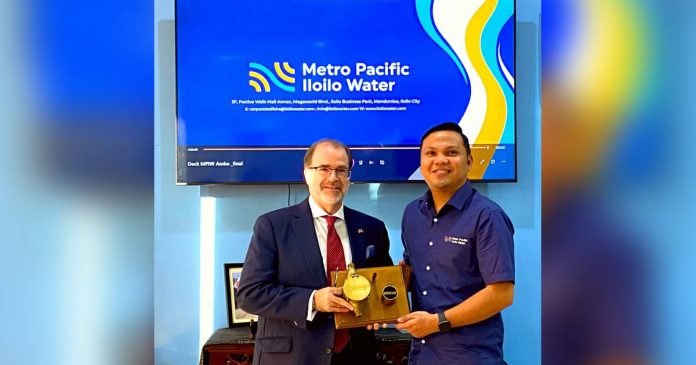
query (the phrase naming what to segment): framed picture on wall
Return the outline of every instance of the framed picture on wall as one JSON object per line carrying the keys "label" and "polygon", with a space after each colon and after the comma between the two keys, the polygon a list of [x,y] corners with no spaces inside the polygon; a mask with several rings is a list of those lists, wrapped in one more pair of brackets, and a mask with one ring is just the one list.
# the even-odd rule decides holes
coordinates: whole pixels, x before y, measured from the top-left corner
{"label": "framed picture on wall", "polygon": [[258,321],[258,316],[253,314],[248,313],[238,307],[237,294],[242,273],[243,265],[242,263],[227,263],[224,265],[225,271],[225,280],[228,323],[228,327],[242,326],[252,321]]}

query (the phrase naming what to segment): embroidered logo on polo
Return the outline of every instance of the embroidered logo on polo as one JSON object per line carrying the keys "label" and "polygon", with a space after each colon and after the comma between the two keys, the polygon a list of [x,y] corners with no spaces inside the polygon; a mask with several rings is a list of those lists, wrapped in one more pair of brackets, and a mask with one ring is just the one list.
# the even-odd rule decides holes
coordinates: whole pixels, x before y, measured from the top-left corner
{"label": "embroidered logo on polo", "polygon": [[449,236],[444,236],[444,242],[457,244],[462,245],[464,245],[468,243],[468,239],[459,237]]}

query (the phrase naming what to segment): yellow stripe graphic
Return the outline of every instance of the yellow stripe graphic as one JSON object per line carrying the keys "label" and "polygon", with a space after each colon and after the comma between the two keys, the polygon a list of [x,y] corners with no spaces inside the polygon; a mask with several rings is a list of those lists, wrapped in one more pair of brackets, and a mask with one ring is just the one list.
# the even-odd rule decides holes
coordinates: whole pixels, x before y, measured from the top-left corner
{"label": "yellow stripe graphic", "polygon": [[284,62],[283,65],[284,69],[290,74],[295,74],[295,70],[290,66],[288,62]]}
{"label": "yellow stripe graphic", "polygon": [[[295,78],[289,76],[284,73],[280,66],[280,62],[274,62],[274,68],[277,75],[282,79],[289,83],[293,83],[295,82]],[[288,62],[284,63],[284,66],[288,64],[286,63]]]}
{"label": "yellow stripe graphic", "polygon": [[[255,71],[249,71],[249,76],[254,78],[260,81],[263,85],[263,90],[267,92],[271,91],[270,90],[270,86],[268,82],[264,76]],[[258,93],[261,90],[257,90]]]}
{"label": "yellow stripe graphic", "polygon": [[[475,13],[466,29],[465,38],[465,43],[468,56],[471,61],[476,72],[483,82],[487,103],[484,122],[474,144],[488,144],[489,148],[475,150],[474,163],[468,177],[474,179],[481,179],[495,151],[495,147],[499,142],[504,130],[507,113],[504,93],[485,61],[481,47],[482,32],[497,5],[498,0],[485,0],[482,5]],[[480,163],[481,159],[485,162]]]}
{"label": "yellow stripe graphic", "polygon": [[256,92],[261,92],[261,85],[260,85],[254,80],[249,80],[249,85],[253,87],[254,88]]}

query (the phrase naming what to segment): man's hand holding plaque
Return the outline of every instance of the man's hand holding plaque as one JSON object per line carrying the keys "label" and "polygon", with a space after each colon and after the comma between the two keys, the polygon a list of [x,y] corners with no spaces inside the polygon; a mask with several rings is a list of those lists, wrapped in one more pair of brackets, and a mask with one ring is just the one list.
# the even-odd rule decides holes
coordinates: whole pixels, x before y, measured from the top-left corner
{"label": "man's hand holding plaque", "polygon": [[336,329],[348,328],[365,327],[370,324],[377,323],[394,323],[398,317],[409,313],[409,309],[403,273],[401,266],[391,266],[356,269],[351,262],[346,271],[340,271],[335,274],[334,286],[343,288],[343,297],[354,307],[354,312],[336,313],[335,317]]}
{"label": "man's hand holding plaque", "polygon": [[353,307],[342,296],[342,288],[332,287],[326,287],[316,291],[314,298],[314,307],[313,308],[320,312],[348,312],[353,311]]}

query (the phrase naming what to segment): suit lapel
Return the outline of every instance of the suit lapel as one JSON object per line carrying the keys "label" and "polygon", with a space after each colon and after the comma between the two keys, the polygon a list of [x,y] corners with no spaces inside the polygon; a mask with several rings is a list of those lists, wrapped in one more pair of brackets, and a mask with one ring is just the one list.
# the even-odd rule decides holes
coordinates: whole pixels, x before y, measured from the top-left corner
{"label": "suit lapel", "polygon": [[365,233],[365,227],[362,226],[362,223],[353,210],[344,206],[344,213],[351,249],[352,259],[356,268],[364,267],[366,262]]}
{"label": "suit lapel", "polygon": [[318,288],[326,286],[326,275],[324,269],[322,258],[309,205],[308,200],[305,201],[297,205],[294,214],[294,220],[292,224],[293,228],[298,244],[298,248],[305,258],[306,265]]}

